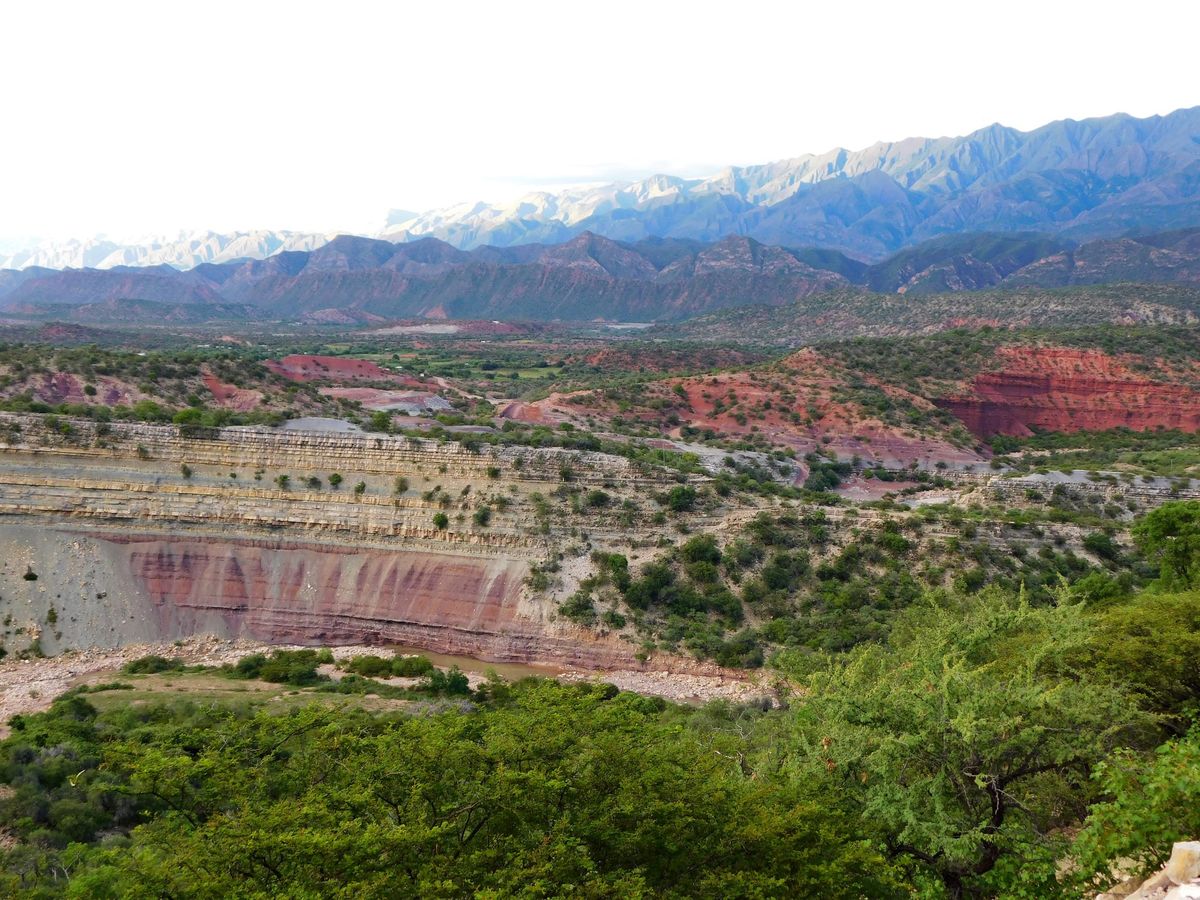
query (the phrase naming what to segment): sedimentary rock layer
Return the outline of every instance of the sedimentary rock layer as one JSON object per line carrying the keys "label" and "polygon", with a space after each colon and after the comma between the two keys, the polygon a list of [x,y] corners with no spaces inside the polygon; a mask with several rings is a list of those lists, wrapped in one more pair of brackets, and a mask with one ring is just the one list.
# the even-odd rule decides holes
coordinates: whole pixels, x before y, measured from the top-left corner
{"label": "sedimentary rock layer", "polygon": [[[459,446],[387,437],[228,430],[189,440],[172,427],[115,426],[98,434],[90,423],[74,422],[66,435],[48,432],[36,418],[0,418],[0,611],[8,618],[1,639],[13,650],[37,640],[44,651],[169,640],[204,633],[282,643],[395,643],[487,659],[570,664],[597,668],[637,666],[635,643],[577,628],[555,616],[556,601],[525,586],[530,565],[551,553],[557,535],[536,524],[532,495],[560,482],[567,456],[555,451],[503,450],[468,453]],[[569,456],[574,478],[586,483],[617,482],[628,490],[647,490],[657,479],[630,466],[626,459],[584,454]],[[599,516],[590,523],[593,541],[629,540],[629,532]],[[471,511],[484,502],[496,504],[487,527],[472,523]],[[447,511],[450,527],[435,527],[433,515]],[[342,474],[342,488],[328,487],[330,472]],[[689,667],[679,660],[659,660],[664,668]],[[410,480],[409,488],[397,494],[397,476]],[[320,473],[320,487],[308,486],[309,473]],[[295,487],[274,483],[285,472]]]}
{"label": "sedimentary rock layer", "polygon": [[1115,358],[1099,351],[1068,348],[1005,348],[1000,350],[1001,368],[976,375],[968,392],[936,401],[956,415],[980,438],[997,434],[1028,435],[1034,430],[1049,431],[1105,430],[1122,427],[1138,430],[1165,428],[1192,432],[1200,430],[1200,394],[1186,385],[1161,383],[1138,373]]}

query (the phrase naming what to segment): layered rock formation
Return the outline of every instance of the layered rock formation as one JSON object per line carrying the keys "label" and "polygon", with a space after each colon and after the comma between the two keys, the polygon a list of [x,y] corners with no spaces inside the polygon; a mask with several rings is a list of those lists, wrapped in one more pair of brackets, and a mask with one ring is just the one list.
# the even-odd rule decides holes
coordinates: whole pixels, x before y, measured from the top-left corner
{"label": "layered rock formation", "polygon": [[[609,484],[642,496],[661,482],[620,457],[518,448],[470,453],[456,445],[385,436],[228,429],[189,439],[167,426],[113,425],[98,432],[92,423],[74,421],[68,435],[47,432],[35,417],[3,416],[0,423],[0,610],[7,618],[0,640],[16,650],[38,641],[43,651],[171,640],[202,633],[289,643],[394,643],[494,660],[635,667],[637,645],[613,634],[599,635],[557,619],[554,599],[524,586],[531,565],[554,552],[560,532],[535,518],[533,493],[550,493],[569,461],[573,479],[585,484]],[[637,535],[600,514],[588,523],[593,543],[627,546]],[[470,512],[486,501],[496,507],[487,527],[470,524]],[[444,509],[453,520],[448,528],[435,528],[433,515]],[[659,659],[661,668],[691,668],[686,661]],[[344,477],[336,490],[325,483],[332,471]],[[396,494],[396,477],[408,478],[410,489]]]}
{"label": "layered rock formation", "polygon": [[975,376],[967,393],[938,399],[938,404],[956,414],[976,436],[984,438],[997,434],[1024,436],[1036,431],[1106,430],[1123,427],[1135,430],[1176,429],[1191,432],[1200,430],[1200,393],[1185,385],[1159,382],[1138,373],[1118,359],[1095,349],[1006,347],[998,350],[999,368]]}

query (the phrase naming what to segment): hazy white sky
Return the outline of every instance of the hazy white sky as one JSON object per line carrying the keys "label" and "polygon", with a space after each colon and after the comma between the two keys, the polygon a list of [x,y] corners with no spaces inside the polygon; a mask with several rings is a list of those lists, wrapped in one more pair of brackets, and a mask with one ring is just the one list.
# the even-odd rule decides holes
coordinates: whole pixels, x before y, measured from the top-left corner
{"label": "hazy white sky", "polygon": [[1200,103],[1195,57],[1200,5],[1192,1],[1124,3],[1063,0],[981,2],[623,2],[273,2],[67,2],[11,0],[3,8],[0,238],[139,234],[192,228],[378,231],[389,206],[420,210],[466,200],[508,200],[528,190],[665,172],[685,174],[916,135],[962,134],[995,121],[1027,130],[1060,117],[1161,113]]}

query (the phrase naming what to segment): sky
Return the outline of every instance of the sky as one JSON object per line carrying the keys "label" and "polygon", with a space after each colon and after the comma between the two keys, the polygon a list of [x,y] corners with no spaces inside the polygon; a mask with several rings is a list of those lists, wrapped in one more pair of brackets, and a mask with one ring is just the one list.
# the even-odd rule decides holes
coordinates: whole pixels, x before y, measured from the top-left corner
{"label": "sky", "polygon": [[106,234],[120,238],[196,229],[376,232],[392,207],[419,211],[470,200],[507,201],[531,190],[641,177],[658,172],[698,177],[732,164],[749,164],[906,137],[963,134],[996,121],[1025,131],[1055,119],[1126,113],[1144,116],[1200,104],[1193,38],[1200,30],[1200,4],[1189,2],[961,2],[669,2],[662,0],[584,2],[321,2],[259,0],[180,2],[9,0],[3,7],[0,242]]}

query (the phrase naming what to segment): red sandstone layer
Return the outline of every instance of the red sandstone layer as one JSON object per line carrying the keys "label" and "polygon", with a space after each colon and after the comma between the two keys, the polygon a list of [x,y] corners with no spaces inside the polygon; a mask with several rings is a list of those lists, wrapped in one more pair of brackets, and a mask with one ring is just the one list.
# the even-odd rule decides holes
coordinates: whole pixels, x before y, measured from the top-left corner
{"label": "red sandstone layer", "polygon": [[[203,633],[275,643],[340,644],[400,644],[488,660],[574,665],[589,668],[639,667],[633,645],[582,629],[553,627],[522,608],[522,583],[528,565],[512,558],[476,557],[295,542],[108,534],[104,537],[144,601],[145,614],[154,620],[154,633],[164,640]],[[663,667],[681,668],[666,659]]]}
{"label": "red sandstone layer", "polygon": [[937,400],[939,404],[953,412],[979,438],[999,434],[1025,436],[1035,431],[1097,431],[1123,427],[1135,430],[1174,429],[1190,432],[1200,431],[1200,394],[1186,386],[1155,381],[1129,368],[1123,361],[1100,351],[1065,348],[1008,348],[998,350],[1003,365],[999,370],[980,374],[973,380],[969,393]]}

